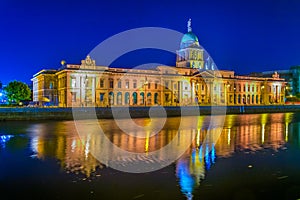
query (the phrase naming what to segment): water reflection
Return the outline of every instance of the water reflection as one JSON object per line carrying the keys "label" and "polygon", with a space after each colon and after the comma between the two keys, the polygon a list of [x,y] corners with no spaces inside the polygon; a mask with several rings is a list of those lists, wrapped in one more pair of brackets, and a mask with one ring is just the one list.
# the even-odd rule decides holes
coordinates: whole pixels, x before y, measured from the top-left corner
{"label": "water reflection", "polygon": [[54,124],[43,123],[34,125],[29,128],[28,131],[31,135],[30,147],[33,153],[32,157],[35,157],[41,159],[45,159],[48,157],[54,157],[59,160],[62,168],[68,172],[78,173],[82,173],[89,177],[91,173],[95,171],[97,167],[103,167],[93,156],[89,154],[89,150],[93,144],[89,135],[83,138],[81,138],[77,135],[74,123],[70,122],[58,122]]}
{"label": "water reflection", "polygon": [[[176,162],[176,174],[178,178],[182,193],[186,196],[187,199],[192,199],[194,189],[197,188],[205,177],[205,173],[209,170],[216,161],[216,157],[223,158],[229,157],[236,152],[255,152],[264,149],[271,149],[276,152],[281,148],[285,148],[285,144],[289,141],[289,136],[293,133],[292,137],[298,137],[300,132],[300,123],[291,123],[293,117],[293,113],[280,113],[278,114],[246,115],[231,115],[227,116],[224,126],[222,129],[221,134],[216,143],[210,142],[209,141],[216,141],[211,139],[214,135],[215,130],[221,127],[209,129],[203,129],[199,130],[195,141],[185,155]],[[295,126],[298,128],[297,133],[293,130]],[[204,141],[208,141],[206,143],[201,143]]]}
{"label": "water reflection", "polygon": [[6,147],[6,143],[12,138],[15,136],[12,135],[0,135],[0,144],[2,148],[5,148]]}
{"label": "water reflection", "polygon": [[[186,117],[186,124],[183,124],[182,129],[178,131],[178,124],[181,118],[168,118],[165,127],[158,134],[151,136],[151,130],[145,133],[140,133],[139,130],[131,130],[130,134],[123,133],[112,120],[101,120],[100,123],[105,132],[108,139],[117,146],[122,149],[132,152],[145,153],[141,156],[133,157],[116,157],[120,164],[125,165],[129,165],[136,162],[161,162],[168,158],[168,152],[161,152],[157,158],[151,155],[152,152],[159,150],[175,138],[177,138],[177,146],[181,148],[180,143],[190,143],[191,145],[179,159],[173,163],[176,165],[176,174],[182,192],[188,199],[192,199],[195,188],[199,187],[204,179],[208,171],[218,163],[218,159],[224,158],[225,159],[237,152],[255,153],[264,149],[270,149],[275,152],[286,147],[287,143],[294,146],[300,147],[300,124],[294,113],[280,113],[276,114],[244,115],[231,115],[227,116],[224,126],[220,123],[215,123],[214,126],[210,126],[210,120],[218,121],[218,116],[212,118],[206,116],[196,117]],[[109,163],[101,163],[91,155],[92,152],[104,151],[110,152],[111,157],[115,153],[106,148],[101,137],[97,134],[92,132],[89,128],[93,126],[88,120],[83,122],[87,126],[86,133],[80,136],[77,133],[74,122],[70,121],[62,122],[49,122],[26,124],[26,129],[20,129],[22,133],[31,139],[29,147],[33,158],[42,160],[50,157],[58,159],[61,166],[66,172],[76,173],[81,173],[88,177],[92,175],[98,168],[102,168]],[[0,143],[2,149],[7,149],[8,144],[12,143],[17,140],[17,135],[11,134],[11,130],[1,128],[0,129]],[[148,123],[147,119],[135,119],[136,123],[141,124]],[[146,138],[138,137],[141,134],[146,134]],[[126,124],[126,120],[120,122]]]}

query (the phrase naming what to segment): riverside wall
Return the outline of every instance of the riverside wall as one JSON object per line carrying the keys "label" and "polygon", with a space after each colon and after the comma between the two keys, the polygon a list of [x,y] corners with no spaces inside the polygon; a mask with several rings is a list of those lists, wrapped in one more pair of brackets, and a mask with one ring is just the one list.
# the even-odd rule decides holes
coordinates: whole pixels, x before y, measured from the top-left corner
{"label": "riverside wall", "polygon": [[27,107],[17,108],[0,108],[0,121],[23,120],[64,120],[83,119],[92,119],[96,118],[101,119],[122,118],[126,118],[130,117],[134,118],[149,117],[162,117],[169,116],[167,117],[184,116],[199,115],[222,114],[247,114],[270,113],[295,112],[300,112],[300,105],[269,105],[267,106],[229,106],[225,107],[221,106],[195,106],[173,107],[162,107],[158,106],[150,107],[123,107],[101,108],[31,108]]}

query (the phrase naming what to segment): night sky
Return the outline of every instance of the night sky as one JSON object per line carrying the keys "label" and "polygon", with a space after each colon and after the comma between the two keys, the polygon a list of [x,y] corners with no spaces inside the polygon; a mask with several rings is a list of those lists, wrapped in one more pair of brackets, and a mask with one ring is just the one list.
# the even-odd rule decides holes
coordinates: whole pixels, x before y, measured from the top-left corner
{"label": "night sky", "polygon": [[[1,63],[1,73],[0,80],[5,84],[12,80],[19,80],[30,84],[32,75],[44,68],[49,69],[56,69],[60,67],[60,61],[65,59],[67,63],[78,64],[95,47],[104,40],[120,32],[135,28],[152,26],[172,29],[185,33],[188,18],[192,18],[192,24],[193,32],[198,36],[200,44],[209,52],[219,69],[235,70],[237,74],[246,74],[252,72],[280,69],[287,69],[291,66],[300,64],[300,1],[277,0],[243,1],[238,0],[214,1],[210,0],[204,1],[195,0],[183,1],[167,1],[161,0],[137,1],[117,0],[95,2],[87,0],[83,1],[55,1],[51,0],[27,1],[1,0],[0,5],[0,25],[1,35],[0,42],[2,50],[0,55]],[[175,66],[174,55],[152,52],[152,56],[147,56],[148,52],[138,52],[127,56],[114,63],[114,67],[133,67],[148,62],[162,63]]]}

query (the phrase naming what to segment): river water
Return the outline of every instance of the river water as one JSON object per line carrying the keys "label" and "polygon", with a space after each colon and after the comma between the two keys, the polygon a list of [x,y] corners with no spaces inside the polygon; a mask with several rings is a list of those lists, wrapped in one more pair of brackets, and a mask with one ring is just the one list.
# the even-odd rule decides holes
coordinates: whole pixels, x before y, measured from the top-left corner
{"label": "river water", "polygon": [[[99,134],[99,130],[94,130],[95,121],[83,120],[76,124],[72,121],[24,121],[0,122],[0,199],[16,199],[20,197],[24,199],[131,199],[227,199],[300,199],[300,113],[276,113],[272,114],[259,114],[227,115],[223,124],[221,116],[181,117],[174,117],[166,119],[122,119],[117,123],[113,120],[99,120],[97,124],[103,131],[104,135]],[[115,155],[115,149],[103,143],[105,138],[118,148],[136,154],[133,156]],[[167,151],[162,150],[171,142],[175,148]],[[163,123],[162,127],[156,130],[157,123]],[[140,173],[123,172],[133,170]],[[126,128],[119,129],[120,125]]]}

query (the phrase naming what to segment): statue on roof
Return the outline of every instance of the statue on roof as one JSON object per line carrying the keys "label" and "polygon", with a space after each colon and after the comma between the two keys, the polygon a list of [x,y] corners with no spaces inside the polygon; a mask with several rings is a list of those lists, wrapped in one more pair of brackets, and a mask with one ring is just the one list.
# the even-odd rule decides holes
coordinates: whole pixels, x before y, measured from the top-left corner
{"label": "statue on roof", "polygon": [[188,31],[188,32],[192,32],[191,21],[191,17],[188,21],[187,25]]}

